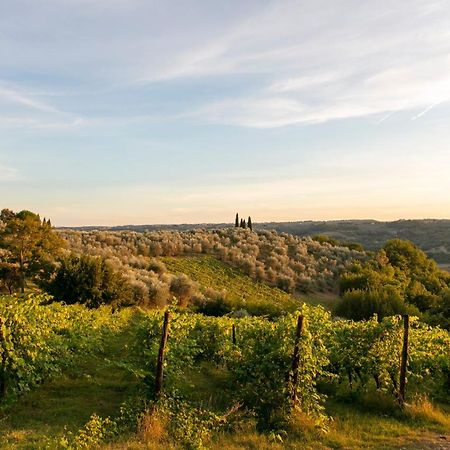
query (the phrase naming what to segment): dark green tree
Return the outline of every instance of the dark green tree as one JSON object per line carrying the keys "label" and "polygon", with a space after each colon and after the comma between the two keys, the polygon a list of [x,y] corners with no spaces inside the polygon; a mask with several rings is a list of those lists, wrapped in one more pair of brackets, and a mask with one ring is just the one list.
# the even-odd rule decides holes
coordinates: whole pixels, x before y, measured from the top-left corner
{"label": "dark green tree", "polygon": [[433,325],[438,325],[450,331],[450,289],[446,289],[441,293],[439,301],[434,304],[433,308],[429,312],[429,317],[428,322]]}
{"label": "dark green tree", "polygon": [[20,278],[19,269],[17,264],[9,263],[5,261],[0,261],[0,292],[5,291],[11,294],[17,290],[20,286]]}
{"label": "dark green tree", "polygon": [[238,213],[236,213],[235,222],[235,226],[236,228],[239,227],[239,217]]}
{"label": "dark green tree", "polygon": [[357,289],[346,292],[338,304],[335,310],[336,314],[343,317],[355,320],[365,320],[370,319],[376,313],[380,321],[383,317],[406,313],[418,314],[417,310],[404,302],[401,294],[393,286],[387,286],[366,290]]}
{"label": "dark green tree", "polygon": [[1,222],[0,231],[0,248],[4,249],[5,255],[2,260],[17,267],[20,289],[22,293],[25,291],[26,279],[30,278],[38,280],[47,275],[51,266],[64,244],[63,240],[53,230],[49,221],[41,221],[39,215],[26,210],[16,213],[9,210],[3,210],[0,215]]}
{"label": "dark green tree", "polygon": [[116,272],[103,258],[86,255],[77,256],[72,255],[67,258],[62,260],[54,278],[44,286],[47,292],[54,296],[56,300],[63,301],[69,304],[78,303],[86,304],[91,307],[97,307],[103,304],[127,304],[130,294],[127,284],[121,274]]}
{"label": "dark green tree", "polygon": [[252,221],[250,216],[249,215],[247,224],[248,228],[252,231],[253,230],[252,225]]}

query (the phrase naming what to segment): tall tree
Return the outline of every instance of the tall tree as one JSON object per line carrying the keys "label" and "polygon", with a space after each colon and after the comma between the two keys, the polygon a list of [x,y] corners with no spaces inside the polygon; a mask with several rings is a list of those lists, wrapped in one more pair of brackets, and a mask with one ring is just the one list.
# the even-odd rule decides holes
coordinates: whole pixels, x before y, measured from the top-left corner
{"label": "tall tree", "polygon": [[247,227],[247,225],[245,219],[243,219],[242,222],[242,228],[246,229]]}
{"label": "tall tree", "polygon": [[235,227],[239,227],[239,217],[238,213],[236,213],[235,222]]}
{"label": "tall tree", "polygon": [[249,215],[247,225],[250,230],[252,231],[252,221],[250,216]]}
{"label": "tall tree", "polygon": [[129,287],[121,274],[117,272],[102,258],[88,255],[84,255],[78,256],[72,255],[62,260],[54,278],[45,284],[45,289],[58,300],[63,301],[69,304],[78,303],[86,304],[91,307],[97,307],[103,304],[116,304],[122,302],[126,303],[130,296]]}
{"label": "tall tree", "polygon": [[0,234],[0,246],[6,253],[4,260],[13,266],[17,268],[20,289],[22,293],[25,291],[26,277],[37,277],[41,276],[50,263],[54,260],[54,256],[58,254],[63,245],[63,241],[53,230],[49,221],[42,221],[38,215],[29,211],[23,211],[15,213],[9,210],[3,210],[0,216],[1,221]]}
{"label": "tall tree", "polygon": [[0,291],[6,291],[11,295],[16,289],[20,287],[20,278],[19,274],[18,265],[4,261],[2,256],[2,260],[0,262]]}

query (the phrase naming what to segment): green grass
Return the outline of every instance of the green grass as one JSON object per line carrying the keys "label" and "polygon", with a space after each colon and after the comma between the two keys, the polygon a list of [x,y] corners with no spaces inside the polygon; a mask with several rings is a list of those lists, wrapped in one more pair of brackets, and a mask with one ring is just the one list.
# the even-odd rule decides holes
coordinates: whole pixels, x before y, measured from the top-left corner
{"label": "green grass", "polygon": [[12,406],[0,410],[0,448],[8,450],[17,449],[38,449],[45,448],[49,438],[53,439],[63,435],[66,431],[75,432],[84,426],[93,413],[103,417],[116,415],[119,410],[121,403],[127,399],[136,386],[136,381],[127,371],[116,366],[115,362],[120,361],[126,358],[127,346],[130,336],[126,332],[116,335],[113,340],[108,342],[105,354],[101,352],[86,357],[81,365],[65,372],[62,376],[50,382],[46,382],[29,393],[22,395]]}
{"label": "green grass", "polygon": [[[277,441],[276,433],[258,433],[254,422],[248,418],[242,421],[230,431],[224,431],[214,434],[207,448],[212,450],[259,449],[275,450],[282,449],[346,449],[350,450],[365,449],[391,449],[416,450],[447,449],[443,445],[450,441],[450,415],[442,410],[430,404],[411,405],[406,412],[401,411],[392,396],[373,392],[362,396],[356,400],[354,395],[349,395],[347,399],[329,400],[326,404],[326,413],[331,419],[329,423],[329,430],[326,434],[318,431],[310,420],[300,415],[294,418],[289,428],[287,436],[281,434],[282,442]],[[203,407],[210,408],[221,414],[233,406],[229,398],[229,388],[225,371],[208,363],[202,363],[200,371],[189,371],[180,385],[180,391],[194,403]],[[126,444],[122,443],[107,448],[159,449],[168,448],[167,440],[162,443],[152,442],[143,442],[138,439],[133,439]],[[175,445],[170,448],[182,448]],[[440,438],[445,435],[447,440]]]}
{"label": "green grass", "polygon": [[313,306],[321,306],[328,310],[333,311],[339,299],[338,294],[331,292],[317,292],[315,293],[311,293],[304,297],[304,301],[309,304]]}
{"label": "green grass", "polygon": [[177,274],[185,274],[200,285],[201,289],[212,288],[218,291],[226,291],[226,297],[235,309],[243,308],[246,309],[257,309],[260,307],[270,306],[285,311],[294,311],[302,301],[279,289],[271,287],[263,283],[257,282],[237,269],[229,266],[211,256],[204,256],[174,257],[165,257],[161,259],[165,264],[170,272]]}
{"label": "green grass", "polygon": [[[282,436],[283,442],[277,442],[276,435],[258,433],[251,419],[245,419],[232,431],[216,433],[207,448],[214,450],[251,449],[403,449],[408,450],[431,449],[446,449],[443,445],[450,442],[450,415],[428,403],[413,406],[405,413],[401,412],[389,396],[384,397],[373,393],[355,400],[352,396],[338,400],[330,400],[326,405],[326,413],[332,418],[327,435],[318,432],[307,419],[299,417],[294,421],[287,437]],[[83,427],[93,413],[103,417],[117,415],[120,405],[136,391],[136,381],[130,374],[115,363],[126,360],[129,355],[127,350],[132,338],[130,329],[116,335],[102,351],[86,357],[82,365],[67,372],[59,379],[46,383],[20,398],[16,403],[0,412],[0,448],[5,450],[34,449],[44,449],[49,440],[60,437],[68,431],[75,432]],[[195,403],[222,413],[232,407],[228,391],[226,370],[209,363],[203,363],[198,371],[188,371],[180,382],[180,391]],[[115,442],[100,446],[104,450],[133,449],[137,450],[179,448],[176,444],[161,443],[143,440],[142,434],[120,436]],[[447,435],[447,440],[440,439],[440,435]]]}

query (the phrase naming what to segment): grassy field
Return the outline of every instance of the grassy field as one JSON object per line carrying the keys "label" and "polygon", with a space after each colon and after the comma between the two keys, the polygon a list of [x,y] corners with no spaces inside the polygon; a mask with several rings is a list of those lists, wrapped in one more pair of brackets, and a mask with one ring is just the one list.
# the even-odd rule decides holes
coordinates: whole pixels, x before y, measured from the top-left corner
{"label": "grassy field", "polygon": [[269,304],[274,305],[281,310],[293,311],[303,302],[313,305],[320,305],[331,311],[339,297],[336,293],[326,292],[320,292],[308,294],[291,295],[279,289],[255,281],[237,269],[233,268],[211,256],[203,256],[175,257],[167,257],[161,258],[170,272],[177,274],[184,273],[199,284],[203,289],[210,287],[219,291],[226,290],[227,296],[236,308],[246,308],[250,305],[256,307]]}
{"label": "grassy field", "polygon": [[[325,434],[317,431],[306,419],[299,417],[293,424],[288,436],[257,432],[251,421],[244,423],[236,431],[216,433],[206,447],[214,450],[261,449],[400,449],[409,450],[450,448],[450,416],[426,403],[418,406],[411,406],[406,414],[400,411],[386,398],[367,395],[356,405],[347,398],[326,403],[326,411],[332,418],[329,432]],[[126,349],[131,337],[125,332],[117,337],[104,351],[87,358],[84,365],[66,373],[59,379],[45,384],[20,398],[15,404],[3,410],[0,416],[0,448],[5,450],[59,448],[57,441],[69,431],[75,432],[81,428],[94,412],[103,417],[117,415],[121,403],[136,391],[136,380],[114,363],[127,357]],[[187,373],[181,388],[200,404],[221,408],[226,406],[227,399],[223,389],[226,384],[226,377],[220,369],[206,363],[199,372]],[[136,433],[121,436],[108,443],[88,448],[141,450],[148,449],[181,449],[160,431],[141,430]]]}
{"label": "grassy field", "polygon": [[[330,417],[328,433],[322,433],[305,417],[295,416],[286,435],[282,432],[260,433],[251,419],[244,419],[230,430],[215,433],[205,447],[213,450],[262,449],[272,450],[291,449],[357,449],[450,450],[450,412],[447,407],[438,407],[425,400],[410,403],[405,411],[400,410],[390,395],[386,396],[373,392],[363,395],[345,392],[334,396],[325,405],[325,413]],[[120,365],[131,357],[130,348],[134,340],[133,315],[128,326],[123,327],[104,347],[86,357],[80,366],[65,371],[61,377],[43,384],[10,405],[0,408],[0,449],[18,450],[75,448],[61,445],[61,438],[82,429],[94,413],[102,417],[117,417],[123,402],[135,398],[139,391],[138,380]],[[225,289],[232,300],[238,305],[242,297],[248,302],[262,303],[273,302],[281,306],[296,307],[298,300],[285,293],[254,281],[240,272],[211,257],[163,258],[172,273],[186,273],[204,288]],[[225,370],[205,361],[198,369],[185,372],[178,388],[197,405],[223,412],[232,406],[228,397],[227,374]],[[182,449],[165,431],[163,425],[157,429],[145,427],[121,435],[102,445],[76,448],[98,448],[104,450]],[[331,306],[335,297],[325,294],[309,298],[309,303]]]}
{"label": "grassy field", "polygon": [[136,379],[116,364],[127,358],[127,350],[130,337],[129,331],[114,336],[104,351],[87,356],[81,365],[66,371],[63,376],[46,383],[21,397],[9,407],[0,409],[0,449],[29,449],[60,448],[55,443],[68,432],[74,433],[84,426],[94,413],[102,417],[116,416],[122,403],[135,391],[137,384]]}
{"label": "grassy field", "polygon": [[283,310],[292,311],[296,309],[303,299],[296,298],[279,289],[268,286],[262,283],[256,282],[242,272],[223,263],[211,256],[203,256],[175,257],[167,257],[161,258],[171,273],[178,274],[184,273],[200,285],[203,290],[207,288],[212,288],[218,291],[225,291],[227,298],[235,308],[253,309],[267,305]]}

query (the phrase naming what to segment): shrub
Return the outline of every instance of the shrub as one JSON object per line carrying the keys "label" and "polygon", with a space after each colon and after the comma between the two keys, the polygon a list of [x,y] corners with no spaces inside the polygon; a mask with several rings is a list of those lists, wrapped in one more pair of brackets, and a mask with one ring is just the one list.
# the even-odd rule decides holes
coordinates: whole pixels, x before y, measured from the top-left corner
{"label": "shrub", "polygon": [[406,313],[412,308],[405,304],[401,295],[395,288],[388,286],[388,287],[365,290],[356,289],[346,292],[336,307],[336,314],[340,316],[355,320],[364,320],[369,319],[376,313],[380,320],[387,316]]}
{"label": "shrub", "polygon": [[72,255],[62,261],[53,279],[46,283],[44,287],[47,291],[58,300],[63,301],[69,304],[78,303],[85,304],[91,307],[97,307],[103,304],[111,304],[130,303],[133,299],[133,294],[121,274],[114,271],[108,263],[102,257],[94,257],[86,255],[78,256]]}

